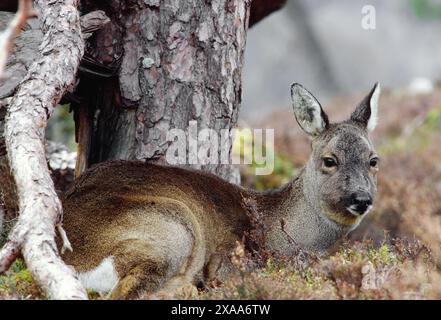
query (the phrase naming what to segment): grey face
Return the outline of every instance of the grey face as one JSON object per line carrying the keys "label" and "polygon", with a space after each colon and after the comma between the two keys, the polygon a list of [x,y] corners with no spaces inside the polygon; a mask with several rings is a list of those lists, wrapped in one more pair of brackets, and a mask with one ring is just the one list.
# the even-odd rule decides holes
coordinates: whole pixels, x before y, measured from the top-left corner
{"label": "grey face", "polygon": [[371,209],[376,195],[376,174],[378,170],[379,159],[368,136],[368,131],[373,130],[376,124],[376,119],[378,100],[380,90],[378,83],[358,106],[347,121],[336,124],[330,124],[326,115],[315,97],[300,85],[294,84],[292,88],[293,107],[297,121],[304,131],[311,136],[313,151],[305,170],[305,181],[306,195],[313,204],[322,212],[332,219],[342,224],[351,225]]}
{"label": "grey face", "polygon": [[355,124],[349,123],[338,124],[329,129],[313,143],[313,155],[307,169],[311,178],[310,180],[314,187],[311,191],[323,211],[333,214],[340,214],[344,217],[358,216],[366,214],[372,207],[376,192],[376,177],[379,159],[366,132]]}

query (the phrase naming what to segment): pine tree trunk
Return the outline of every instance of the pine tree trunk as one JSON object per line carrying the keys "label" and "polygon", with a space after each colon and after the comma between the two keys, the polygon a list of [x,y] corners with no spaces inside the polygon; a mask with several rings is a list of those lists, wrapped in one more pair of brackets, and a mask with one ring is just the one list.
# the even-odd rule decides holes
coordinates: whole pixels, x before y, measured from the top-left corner
{"label": "pine tree trunk", "polygon": [[[107,78],[91,76],[90,72],[83,74],[78,91],[82,101],[74,105],[77,125],[77,136],[80,146],[77,168],[80,172],[95,163],[110,159],[133,159],[153,161],[163,163],[168,146],[166,138],[167,131],[173,128],[186,129],[190,120],[196,120],[199,129],[208,127],[218,132],[222,129],[230,130],[236,125],[241,99],[241,74],[249,14],[249,1],[237,0],[223,0],[209,1],[201,0],[181,1],[171,0],[125,1],[113,0],[105,7],[96,7],[93,1],[89,1],[87,10],[104,9],[112,22],[96,34],[87,51],[96,61],[112,70],[119,69],[114,77]],[[239,180],[238,172],[229,165],[207,165],[200,167],[238,184]]]}

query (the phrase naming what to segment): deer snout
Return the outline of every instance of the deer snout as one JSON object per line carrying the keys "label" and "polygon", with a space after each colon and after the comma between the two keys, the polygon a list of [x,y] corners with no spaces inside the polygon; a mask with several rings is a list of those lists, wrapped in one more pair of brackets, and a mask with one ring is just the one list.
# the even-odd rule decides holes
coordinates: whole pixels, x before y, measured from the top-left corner
{"label": "deer snout", "polygon": [[372,207],[373,200],[370,194],[369,194],[365,192],[361,192],[357,193],[352,193],[347,201],[348,205],[347,209],[351,213],[355,215],[362,215],[368,212]]}

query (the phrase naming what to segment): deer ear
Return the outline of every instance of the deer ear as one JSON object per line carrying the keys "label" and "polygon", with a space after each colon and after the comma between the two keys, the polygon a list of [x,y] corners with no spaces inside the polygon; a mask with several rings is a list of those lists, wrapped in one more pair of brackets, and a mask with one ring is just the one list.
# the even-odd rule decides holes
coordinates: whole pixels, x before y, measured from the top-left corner
{"label": "deer ear", "polygon": [[371,90],[369,94],[364,98],[354,111],[351,116],[351,120],[357,123],[362,125],[364,127],[369,131],[373,131],[375,128],[377,123],[377,119],[378,103],[381,89],[380,88],[380,84],[377,82]]}
{"label": "deer ear", "polygon": [[300,126],[308,135],[313,136],[317,136],[329,127],[329,122],[328,118],[317,99],[307,90],[304,87],[297,83],[291,84],[291,94],[293,107],[295,116],[297,121]]}

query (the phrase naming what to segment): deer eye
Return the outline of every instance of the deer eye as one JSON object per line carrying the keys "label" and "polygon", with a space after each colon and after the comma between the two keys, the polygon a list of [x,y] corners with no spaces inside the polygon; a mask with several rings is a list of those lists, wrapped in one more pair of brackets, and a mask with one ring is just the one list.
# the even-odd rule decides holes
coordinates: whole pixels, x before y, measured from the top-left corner
{"label": "deer eye", "polygon": [[329,168],[336,167],[337,165],[337,163],[335,159],[331,157],[324,157],[323,159],[323,163],[325,167]]}
{"label": "deer eye", "polygon": [[379,162],[379,158],[377,157],[375,157],[371,159],[369,163],[371,167],[377,167]]}

